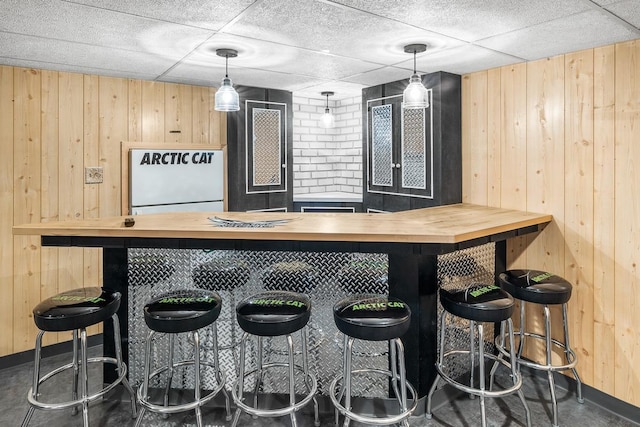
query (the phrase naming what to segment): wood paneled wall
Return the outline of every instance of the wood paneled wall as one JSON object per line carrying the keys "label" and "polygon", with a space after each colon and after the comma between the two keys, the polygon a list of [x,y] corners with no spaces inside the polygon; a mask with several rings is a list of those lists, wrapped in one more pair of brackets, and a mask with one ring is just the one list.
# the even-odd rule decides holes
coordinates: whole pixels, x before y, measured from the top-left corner
{"label": "wood paneled wall", "polygon": [[[120,215],[121,197],[121,168],[120,141],[134,141],[209,144],[221,148],[226,142],[226,117],[213,109],[214,88],[191,86],[40,70],[0,66],[0,291],[0,356],[33,348],[36,332],[31,311],[39,301],[57,292],[78,287],[100,285],[102,281],[101,249],[65,248],[42,248],[36,236],[13,236],[11,228],[14,224]],[[84,184],[84,167],[103,166],[104,180],[103,184]],[[69,340],[68,334],[46,334],[46,343]]]}
{"label": "wood paneled wall", "polygon": [[[633,405],[640,407],[640,224],[640,40],[469,74],[463,77],[463,201],[472,203],[554,214],[554,222],[538,235],[508,242],[509,266],[535,268],[556,272],[572,282],[574,289],[569,309],[572,344],[579,357],[578,369],[584,382]],[[531,323],[540,323],[534,316]]]}

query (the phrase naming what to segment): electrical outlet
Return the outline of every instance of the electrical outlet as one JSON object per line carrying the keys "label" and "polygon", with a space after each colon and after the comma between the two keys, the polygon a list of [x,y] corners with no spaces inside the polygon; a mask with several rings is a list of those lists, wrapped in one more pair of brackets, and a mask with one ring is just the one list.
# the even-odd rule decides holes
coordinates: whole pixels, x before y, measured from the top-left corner
{"label": "electrical outlet", "polygon": [[103,167],[85,167],[85,184],[98,184],[103,182]]}

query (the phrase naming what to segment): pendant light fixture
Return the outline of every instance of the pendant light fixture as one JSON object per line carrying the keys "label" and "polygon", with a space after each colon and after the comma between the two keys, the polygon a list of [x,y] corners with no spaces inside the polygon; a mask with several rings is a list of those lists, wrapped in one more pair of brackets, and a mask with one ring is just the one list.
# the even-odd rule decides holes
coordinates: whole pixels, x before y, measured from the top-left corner
{"label": "pendant light fixture", "polygon": [[335,123],[335,118],[331,113],[329,107],[328,100],[329,96],[333,96],[335,92],[329,91],[320,92],[322,96],[326,96],[326,102],[325,111],[321,119],[321,124],[323,128],[330,128],[334,127]]}
{"label": "pendant light fixture", "polygon": [[216,54],[221,57],[225,57],[225,76],[222,81],[221,87],[217,91],[215,95],[215,110],[224,112],[237,111],[240,109],[239,102],[239,95],[233,87],[231,79],[228,76],[228,59],[237,57],[238,53],[236,50],[230,49],[217,49]]}
{"label": "pendant light fixture", "polygon": [[411,76],[409,84],[403,93],[403,108],[408,109],[412,109],[429,108],[429,98],[427,89],[422,83],[421,78],[416,71],[416,54],[426,51],[426,44],[411,44],[404,46],[404,52],[409,53],[413,53],[414,59],[413,75]]}

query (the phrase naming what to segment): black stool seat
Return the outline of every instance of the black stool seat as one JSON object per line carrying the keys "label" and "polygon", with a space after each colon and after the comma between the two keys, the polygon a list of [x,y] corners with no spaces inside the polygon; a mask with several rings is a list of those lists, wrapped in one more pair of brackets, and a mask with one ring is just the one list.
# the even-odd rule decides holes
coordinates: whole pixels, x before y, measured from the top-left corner
{"label": "black stool seat", "polygon": [[198,289],[199,290],[181,290],[167,293],[154,298],[146,304],[143,311],[146,324],[153,331],[166,333],[179,333],[193,331],[212,324],[219,316],[222,304],[222,299],[216,292]]}
{"label": "black stool seat", "polygon": [[264,271],[263,278],[264,288],[268,290],[278,290],[305,293],[314,289],[317,284],[317,270],[310,264],[304,261],[286,261],[274,263]]}
{"label": "black stool seat", "polygon": [[309,322],[311,311],[311,301],[307,296],[298,293],[285,291],[270,291],[257,294],[245,299],[237,305],[236,310],[238,323],[244,331],[257,336],[277,336],[290,334],[303,328]]}
{"label": "black stool seat", "polygon": [[563,304],[569,301],[572,291],[572,285],[568,281],[561,277],[554,274],[538,270],[518,270],[509,270],[499,274],[499,280],[501,287],[515,298],[529,302],[541,304]]}
{"label": "black stool seat", "polygon": [[215,258],[196,267],[193,271],[192,275],[195,286],[205,289],[218,291],[231,290],[248,282],[250,273],[248,263],[243,260],[235,258]]}
{"label": "black stool seat", "polygon": [[67,331],[85,328],[92,325],[100,323],[112,317],[118,310],[122,294],[118,292],[98,287],[89,287],[71,290],[53,296],[39,303],[33,310],[35,324],[41,331]]}
{"label": "black stool seat", "polygon": [[333,309],[335,324],[342,333],[353,338],[372,341],[385,341],[398,338],[405,334],[410,325],[411,312],[407,304],[400,300],[381,295],[367,294],[349,296],[337,302]]}
{"label": "black stool seat", "polygon": [[500,322],[511,317],[514,309],[514,299],[510,294],[495,285],[476,284],[467,288],[453,291],[448,291],[444,289],[440,289],[440,296],[441,304],[446,311],[456,316],[470,320],[481,322]]}

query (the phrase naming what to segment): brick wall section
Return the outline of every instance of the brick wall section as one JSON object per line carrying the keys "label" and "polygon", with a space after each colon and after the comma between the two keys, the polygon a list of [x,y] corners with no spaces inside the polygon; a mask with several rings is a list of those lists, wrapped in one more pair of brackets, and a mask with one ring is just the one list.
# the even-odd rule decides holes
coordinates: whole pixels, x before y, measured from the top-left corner
{"label": "brick wall section", "polygon": [[335,118],[335,127],[330,129],[320,127],[320,120],[325,108],[326,99],[320,96],[313,98],[293,94],[293,153],[294,195],[323,192],[342,192],[362,194],[362,128],[361,96],[335,100],[329,99],[329,107]]}

